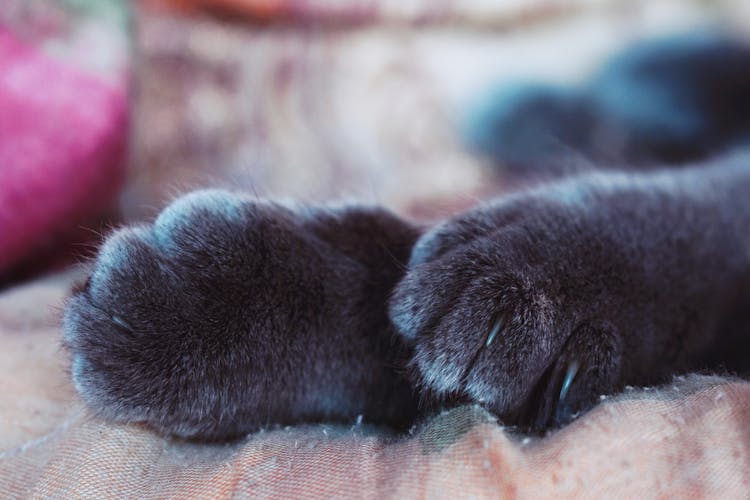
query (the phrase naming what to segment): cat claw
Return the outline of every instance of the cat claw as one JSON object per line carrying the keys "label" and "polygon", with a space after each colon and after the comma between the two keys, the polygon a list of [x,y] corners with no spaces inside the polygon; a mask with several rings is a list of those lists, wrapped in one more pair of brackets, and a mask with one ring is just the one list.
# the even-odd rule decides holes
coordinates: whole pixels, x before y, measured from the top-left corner
{"label": "cat claw", "polygon": [[577,361],[573,361],[568,367],[565,377],[562,384],[559,396],[559,401],[563,401],[565,398],[576,375],[578,371],[579,366]]}
{"label": "cat claw", "polygon": [[486,339],[483,346],[482,345],[478,348],[469,362],[464,369],[462,375],[461,374],[462,385],[465,385],[468,376],[483,350],[489,347],[495,339],[500,331],[508,324],[505,316],[501,315],[497,321],[495,322]]}
{"label": "cat claw", "polygon": [[505,327],[507,323],[505,316],[501,316],[496,322],[493,327],[488,336],[485,343],[485,347],[489,347],[492,343],[496,337],[499,331]]}
{"label": "cat claw", "polygon": [[573,413],[571,408],[566,399],[569,394],[571,386],[579,370],[579,363],[576,361],[572,361],[568,366],[561,387],[558,400],[555,411],[554,420],[557,425],[562,425],[573,419]]}
{"label": "cat claw", "polygon": [[112,322],[119,327],[126,330],[131,332],[134,331],[134,328],[122,318],[120,316],[114,315],[111,318]]}

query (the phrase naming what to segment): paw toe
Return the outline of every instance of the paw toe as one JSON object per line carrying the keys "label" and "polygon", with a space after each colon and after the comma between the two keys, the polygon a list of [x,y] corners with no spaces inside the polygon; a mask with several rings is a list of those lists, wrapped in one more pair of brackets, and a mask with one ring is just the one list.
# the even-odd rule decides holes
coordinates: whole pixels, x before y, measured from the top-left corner
{"label": "paw toe", "polygon": [[163,251],[180,251],[185,248],[198,244],[202,234],[223,225],[236,225],[242,222],[246,202],[229,192],[220,190],[201,190],[179,197],[164,209],[154,222],[152,231],[155,242]]}

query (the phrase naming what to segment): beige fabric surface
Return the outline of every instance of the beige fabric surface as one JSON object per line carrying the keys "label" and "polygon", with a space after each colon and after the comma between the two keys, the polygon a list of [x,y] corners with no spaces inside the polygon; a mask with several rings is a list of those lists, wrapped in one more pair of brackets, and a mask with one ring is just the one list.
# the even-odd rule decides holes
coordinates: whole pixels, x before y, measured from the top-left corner
{"label": "beige fabric surface", "polygon": [[182,498],[186,497],[321,498],[457,498],[539,498],[747,498],[750,488],[750,383],[714,377],[689,376],[661,389],[635,390],[604,400],[598,407],[563,430],[543,438],[527,438],[499,425],[481,408],[466,406],[448,411],[416,426],[411,435],[398,437],[365,424],[317,425],[267,429],[234,443],[218,445],[195,444],[166,439],[138,425],[109,425],[88,414],[76,399],[66,372],[65,354],[59,347],[59,310],[74,273],[66,273],[0,293],[0,497],[137,497]]}

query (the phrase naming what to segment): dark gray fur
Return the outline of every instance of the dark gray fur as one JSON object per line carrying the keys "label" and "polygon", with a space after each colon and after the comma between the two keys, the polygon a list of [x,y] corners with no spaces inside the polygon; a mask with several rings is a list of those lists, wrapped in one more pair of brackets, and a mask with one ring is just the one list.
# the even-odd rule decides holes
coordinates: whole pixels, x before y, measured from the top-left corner
{"label": "dark gray fur", "polygon": [[[597,173],[501,198],[443,223],[417,239],[417,230],[380,208],[293,209],[220,191],[200,191],[176,200],[151,226],[130,227],[115,232],[102,247],[90,280],[69,300],[64,321],[65,341],[72,353],[72,374],[78,392],[95,412],[114,421],[144,421],[164,433],[199,439],[224,439],[250,432],[267,423],[354,420],[360,413],[369,421],[404,427],[418,417],[417,398],[426,403],[469,400],[481,403],[507,422],[538,430],[567,421],[572,414],[592,406],[600,394],[615,392],[625,385],[653,384],[677,372],[722,366],[739,371],[748,359],[750,280],[750,155],[738,155],[701,167],[645,174]],[[564,398],[559,400],[565,373],[574,362],[579,368]],[[488,336],[498,322],[501,328],[488,347]],[[411,384],[401,377],[407,368]]]}
{"label": "dark gray fur", "polygon": [[[703,369],[747,373],[750,369],[750,152],[739,152],[689,167],[684,162],[746,145],[750,128],[748,92],[750,49],[734,41],[704,36],[638,48],[616,60],[571,102],[568,95],[539,89],[511,104],[509,113],[490,113],[492,125],[481,129],[498,162],[525,171],[548,171],[560,149],[543,147],[551,136],[598,166],[603,158],[618,157],[631,167],[655,161],[680,164],[682,168],[648,173],[595,172],[503,197],[442,223],[424,233],[380,208],[296,209],[220,191],[199,191],[176,200],[150,225],[123,228],[110,236],[100,251],[89,281],[70,298],[64,319],[64,340],[71,353],[73,382],[82,398],[97,414],[114,421],[145,422],[163,433],[198,439],[225,439],[248,433],[268,423],[365,420],[404,428],[436,406],[465,401],[479,402],[507,423],[538,431],[563,423],[625,385],[655,384],[676,373]],[[590,127],[603,122],[625,139],[625,150],[599,151]]]}
{"label": "dark gray fur", "polygon": [[[434,228],[415,244],[407,274],[397,286],[390,302],[391,319],[416,352],[411,363],[414,380],[421,391],[441,397],[457,395],[483,404],[507,422],[538,430],[564,422],[596,402],[600,394],[614,393],[626,385],[655,384],[678,372],[701,369],[747,370],[750,362],[750,154],[740,154],[700,167],[646,174],[600,173],[572,179],[494,201]],[[562,391],[563,379],[573,363],[578,367],[568,391]],[[488,347],[486,341],[496,324],[500,329]]]}
{"label": "dark gray fur", "polygon": [[400,369],[409,353],[395,337],[387,319],[386,302],[392,286],[400,279],[417,231],[382,209],[354,207],[331,210],[296,210],[219,191],[199,191],[176,200],[149,226],[127,227],[116,232],[104,243],[89,281],[68,302],[64,322],[64,338],[72,353],[72,375],[78,393],[95,412],[114,421],[144,421],[163,432],[189,438],[224,439],[247,433],[269,423],[354,419],[360,414],[372,421],[398,426],[408,425],[416,416],[415,398]]}

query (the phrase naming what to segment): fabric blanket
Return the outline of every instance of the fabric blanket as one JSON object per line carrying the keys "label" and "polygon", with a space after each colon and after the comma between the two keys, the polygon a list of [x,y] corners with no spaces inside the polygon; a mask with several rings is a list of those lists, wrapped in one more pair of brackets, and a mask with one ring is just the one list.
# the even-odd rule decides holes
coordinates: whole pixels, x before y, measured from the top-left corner
{"label": "fabric blanket", "polygon": [[209,497],[296,498],[547,498],[746,498],[750,487],[750,383],[723,378],[696,376],[676,379],[666,387],[630,391],[604,400],[596,408],[567,427],[544,438],[527,438],[499,425],[484,411],[471,405],[447,411],[415,427],[409,436],[394,436],[360,421],[345,425],[313,425],[265,429],[238,442],[219,445],[194,444],[167,439],[137,425],[110,425],[88,415],[77,400],[67,377],[65,353],[59,348],[58,324],[61,304],[75,273],[53,276],[0,294],[0,457],[0,495],[5,498],[155,497],[164,498]]}

